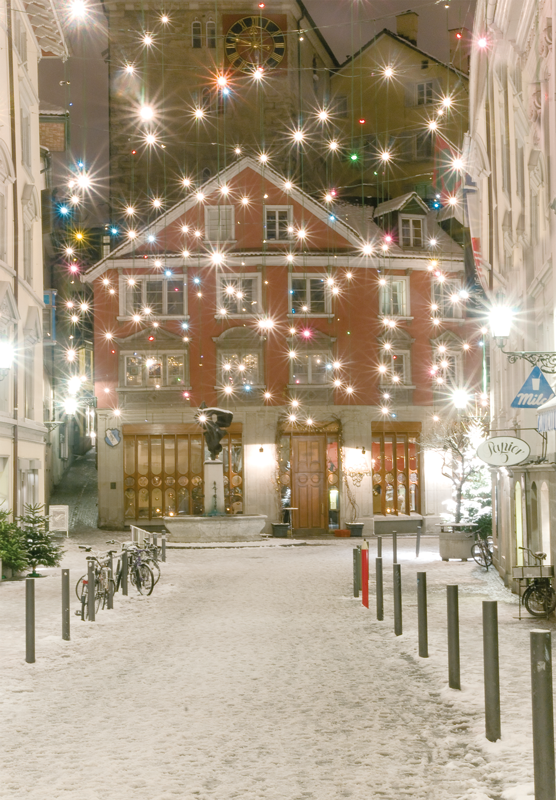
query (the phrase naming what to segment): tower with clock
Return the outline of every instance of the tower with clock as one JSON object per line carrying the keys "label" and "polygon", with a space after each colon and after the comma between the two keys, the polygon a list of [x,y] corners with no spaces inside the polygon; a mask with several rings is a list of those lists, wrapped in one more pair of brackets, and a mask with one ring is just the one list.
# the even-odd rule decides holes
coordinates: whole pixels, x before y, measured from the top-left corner
{"label": "tower with clock", "polygon": [[[222,0],[215,11],[214,0],[200,0],[176,5],[170,12],[162,3],[144,4],[108,0],[105,6],[109,25],[110,104],[110,198],[114,217],[133,195],[164,194],[167,203],[180,196],[176,174],[193,176],[198,182],[213,176],[237,147],[253,153],[265,148],[276,153],[275,168],[286,168],[292,157],[284,146],[284,132],[297,126],[305,113],[313,112],[328,97],[330,71],[338,65],[330,48],[300,0],[286,0],[263,4]],[[151,104],[154,114],[150,127],[142,124],[138,113],[143,104]],[[137,38],[137,30],[148,32],[153,42],[147,47]],[[144,142],[147,126],[157,142],[147,149]],[[125,69],[128,64],[137,66],[132,74]],[[310,181],[310,165],[305,170]],[[224,87],[217,81],[224,76]]]}

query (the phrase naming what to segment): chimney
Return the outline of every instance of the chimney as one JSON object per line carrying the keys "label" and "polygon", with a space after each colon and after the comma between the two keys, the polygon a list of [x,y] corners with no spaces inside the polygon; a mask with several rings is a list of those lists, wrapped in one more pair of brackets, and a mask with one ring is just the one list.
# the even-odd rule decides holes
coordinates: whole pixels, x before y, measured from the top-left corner
{"label": "chimney", "polygon": [[465,73],[469,73],[471,36],[471,31],[464,27],[453,29],[448,30],[449,35],[450,53],[450,65],[455,68]]}
{"label": "chimney", "polygon": [[409,11],[396,15],[397,30],[397,35],[405,39],[414,45],[417,45],[418,23],[418,14],[412,11]]}

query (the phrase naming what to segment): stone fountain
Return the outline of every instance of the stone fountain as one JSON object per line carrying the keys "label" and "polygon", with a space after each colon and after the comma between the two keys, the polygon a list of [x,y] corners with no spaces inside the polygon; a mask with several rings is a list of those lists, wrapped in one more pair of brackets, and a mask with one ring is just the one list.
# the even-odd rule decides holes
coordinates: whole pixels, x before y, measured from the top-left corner
{"label": "stone fountain", "polygon": [[204,462],[204,487],[205,491],[203,516],[165,516],[164,521],[171,542],[220,542],[259,541],[267,517],[263,515],[228,515],[225,510],[223,461],[218,457],[222,451],[221,439],[226,435],[226,429],[232,424],[233,412],[218,408],[207,408],[203,402],[196,415],[196,421],[202,428],[211,459]]}

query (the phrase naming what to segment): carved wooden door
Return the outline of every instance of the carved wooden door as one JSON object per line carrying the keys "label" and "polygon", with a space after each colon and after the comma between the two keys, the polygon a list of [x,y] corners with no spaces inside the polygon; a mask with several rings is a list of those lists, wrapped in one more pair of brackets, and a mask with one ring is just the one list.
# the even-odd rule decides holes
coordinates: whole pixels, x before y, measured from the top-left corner
{"label": "carved wooden door", "polygon": [[293,436],[292,507],[299,509],[293,512],[293,529],[300,534],[316,535],[327,531],[326,522],[327,516],[325,482],[325,437],[321,435],[313,436]]}

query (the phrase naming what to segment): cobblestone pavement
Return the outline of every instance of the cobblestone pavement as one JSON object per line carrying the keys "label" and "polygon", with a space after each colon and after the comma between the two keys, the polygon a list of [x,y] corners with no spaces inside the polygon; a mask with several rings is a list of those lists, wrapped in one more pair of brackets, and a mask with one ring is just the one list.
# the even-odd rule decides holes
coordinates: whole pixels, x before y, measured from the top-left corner
{"label": "cobblestone pavement", "polygon": [[68,505],[70,510],[70,534],[72,538],[89,541],[94,533],[105,539],[108,534],[104,531],[98,531],[98,505],[97,482],[96,455],[95,449],[91,449],[85,455],[76,457],[75,461],[68,469],[60,482],[55,488],[50,500],[50,505]]}

